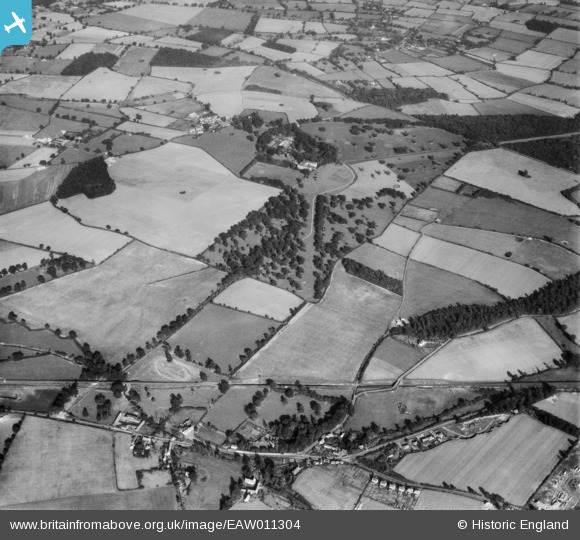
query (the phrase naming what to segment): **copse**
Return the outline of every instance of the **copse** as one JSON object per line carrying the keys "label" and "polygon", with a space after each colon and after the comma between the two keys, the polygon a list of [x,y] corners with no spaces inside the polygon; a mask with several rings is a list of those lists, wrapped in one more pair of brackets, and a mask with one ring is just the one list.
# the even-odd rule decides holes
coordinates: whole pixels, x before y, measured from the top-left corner
{"label": "copse", "polygon": [[72,169],[58,188],[55,196],[60,199],[71,197],[75,195],[84,194],[87,198],[92,199],[108,195],[114,192],[116,188],[114,181],[109,175],[107,166],[102,156],[99,156],[79,164]]}

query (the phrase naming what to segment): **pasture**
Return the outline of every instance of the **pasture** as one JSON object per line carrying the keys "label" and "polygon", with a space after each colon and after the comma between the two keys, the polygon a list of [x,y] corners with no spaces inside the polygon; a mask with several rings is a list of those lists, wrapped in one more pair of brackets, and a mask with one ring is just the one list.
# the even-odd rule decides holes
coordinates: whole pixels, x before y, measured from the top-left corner
{"label": "pasture", "polygon": [[27,247],[2,240],[0,240],[0,266],[7,269],[13,265],[26,263],[29,268],[39,265],[41,260],[46,257],[46,253],[39,249]]}
{"label": "pasture", "polygon": [[[0,379],[9,380],[71,380],[77,380],[81,372],[81,366],[77,364],[54,355],[44,355],[21,359],[17,361],[12,360],[0,362]],[[24,354],[32,352],[24,350]]]}
{"label": "pasture", "polygon": [[[318,381],[325,382],[352,381],[365,355],[372,345],[385,330],[400,304],[400,297],[352,276],[337,266],[334,271],[329,289],[320,303],[303,308],[284,329],[237,372],[237,377],[244,379],[261,379],[275,376],[278,381]],[[334,339],[327,339],[330,334]]]}
{"label": "pasture", "polygon": [[148,458],[138,458],[134,456],[130,447],[132,436],[127,433],[121,433],[115,432],[113,436],[114,466],[115,470],[116,484],[119,490],[139,489],[139,482],[136,475],[137,471],[159,467],[159,457],[153,452]]}
{"label": "pasture", "polygon": [[173,360],[168,363],[165,353],[162,348],[157,348],[147,353],[143,359],[141,359],[131,366],[127,372],[128,380],[135,381],[153,382],[157,381],[184,382],[199,382],[201,369],[198,365],[188,362],[173,355]]}
{"label": "pasture", "polygon": [[383,248],[405,257],[408,257],[417,242],[420,241],[421,235],[418,233],[394,224],[390,224],[384,232],[377,238],[373,239],[373,243]]}
{"label": "pasture", "polygon": [[153,76],[144,76],[139,79],[139,81],[132,90],[129,97],[132,100],[141,100],[145,98],[154,98],[158,97],[161,101],[160,108],[164,103],[167,107],[167,94],[189,93],[192,89],[192,84],[188,82],[181,82]]}
{"label": "pasture", "polygon": [[31,349],[30,354],[34,354],[37,350],[44,352],[57,352],[71,357],[80,354],[80,350],[72,339],[63,337],[59,337],[52,331],[43,328],[38,330],[30,330],[22,324],[16,323],[8,323],[0,322],[0,329],[1,341],[7,344],[16,345]]}
{"label": "pasture", "polygon": [[226,90],[230,91],[240,91],[248,78],[256,68],[256,66],[229,67],[215,68],[173,67],[153,66],[151,76],[156,77],[172,80],[171,84],[173,84],[174,79],[194,85],[193,95],[209,94]]}
{"label": "pasture", "polygon": [[[571,187],[578,185],[579,179],[578,175],[550,166],[544,163],[513,152],[501,149],[495,149],[469,153],[447,170],[446,175],[469,184],[502,194],[540,208],[563,215],[579,215],[578,207],[563,197],[560,192]],[[529,178],[522,177],[517,171],[528,171]]]}
{"label": "pasture", "polygon": [[31,75],[31,76],[8,82],[0,87],[0,94],[23,94],[30,97],[52,99],[59,99],[79,81],[80,77],[69,76],[69,77],[45,75]]}
{"label": "pasture", "polygon": [[46,413],[50,412],[55,399],[61,388],[54,383],[48,382],[42,384],[36,383],[34,387],[23,387],[21,383],[11,384],[9,380],[2,384],[0,398],[0,404],[15,410],[22,411]]}
{"label": "pasture", "polygon": [[571,335],[575,336],[575,341],[578,342],[580,335],[580,310],[573,313],[562,317],[558,317],[558,322],[561,324],[566,326],[566,331]]}
{"label": "pasture", "polygon": [[376,197],[379,190],[386,188],[393,189],[402,193],[409,199],[415,191],[407,182],[400,180],[394,172],[384,165],[382,165],[376,160],[353,164],[352,168],[356,175],[356,181],[341,193],[348,198],[355,198]]}
{"label": "pasture", "polygon": [[75,85],[62,95],[62,100],[79,100],[83,99],[91,101],[100,101],[105,98],[108,101],[121,101],[125,100],[139,79],[136,77],[131,77],[103,68],[98,68],[78,81]]}
{"label": "pasture", "polygon": [[[54,208],[49,202],[39,204],[0,216],[0,227],[4,239],[26,245],[45,248],[47,257],[49,250],[58,253],[68,253],[99,264],[108,258],[127,244],[131,239],[109,231],[85,227],[81,225],[69,216]],[[86,199],[84,195],[77,196]]]}
{"label": "pasture", "polygon": [[[206,298],[216,287],[223,274],[196,261],[134,242],[101,265],[50,282],[40,287],[25,290],[16,296],[4,298],[0,304],[2,316],[13,310],[26,319],[31,326],[39,328],[49,321],[52,327],[58,327],[65,333],[74,328],[82,342],[87,341],[94,350],[100,350],[107,359],[116,362],[156,334],[163,324],[167,324],[179,314],[184,314],[188,307],[194,308]],[[66,305],[67,309],[53,310],[55,303]]]}
{"label": "pasture", "polygon": [[293,484],[292,488],[303,497],[317,510],[353,510],[363,491],[370,480],[369,473],[353,466],[326,466],[310,467],[301,472]]}
{"label": "pasture", "polygon": [[[250,210],[258,210],[270,196],[277,194],[278,190],[267,186],[241,180],[201,149],[179,144],[169,143],[154,149],[117,158],[108,169],[117,186],[115,192],[105,197],[90,201],[81,195],[67,199],[64,204],[72,214],[82,217],[83,222],[103,228],[110,225],[156,246],[192,256],[202,252],[212,242],[216,236],[244,218]],[[172,163],[171,176],[167,177],[167,163]]]}
{"label": "pasture", "polygon": [[503,381],[511,379],[509,373],[517,375],[521,372],[531,374],[549,367],[555,367],[553,360],[561,357],[561,349],[533,318],[521,318],[499,325],[491,330],[463,337],[456,338],[439,350],[424,363],[406,377],[413,380],[424,379],[454,381]]}
{"label": "pasture", "polygon": [[306,98],[283,95],[272,94],[264,92],[248,91],[242,92],[242,98],[244,109],[252,109],[258,111],[266,111],[286,114],[289,122],[295,122],[304,119],[314,118],[318,114],[315,106]]}
{"label": "pasture", "polygon": [[481,501],[457,494],[441,492],[439,491],[423,489],[417,500],[414,510],[453,510],[457,511],[462,510],[484,510],[484,505]]}
{"label": "pasture", "polygon": [[430,99],[427,101],[422,103],[402,106],[400,109],[403,113],[410,115],[447,115],[470,116],[477,116],[478,114],[471,103],[459,103],[438,99]]}
{"label": "pasture", "polygon": [[295,21],[280,19],[275,19],[264,17],[260,17],[255,31],[258,33],[269,33],[278,34],[282,33],[289,34],[301,32],[303,29],[304,23],[301,21]]}
{"label": "pasture", "polygon": [[525,415],[518,415],[490,433],[478,435],[471,439],[450,441],[424,452],[409,454],[395,467],[394,471],[411,480],[437,485],[446,482],[464,490],[470,487],[476,490],[482,487],[489,492],[498,494],[512,504],[523,506],[550,472],[559,460],[558,452],[567,449],[569,436],[558,430],[544,425]]}
{"label": "pasture", "polygon": [[412,347],[397,340],[389,337],[379,345],[363,375],[363,382],[392,381],[397,379],[402,374],[414,365],[426,354],[418,348]]}
{"label": "pasture", "polygon": [[390,277],[401,280],[403,276],[405,265],[405,258],[395,253],[379,247],[370,243],[365,243],[360,246],[348,254],[348,258],[358,262],[374,270],[380,270]]}
{"label": "pasture", "polygon": [[534,407],[543,410],[572,424],[580,428],[580,394],[578,393],[561,392],[535,404]]}
{"label": "pasture", "polygon": [[215,304],[273,319],[278,321],[282,321],[289,317],[292,309],[295,309],[304,302],[298,297],[287,291],[251,278],[245,278],[234,283],[214,299]]}

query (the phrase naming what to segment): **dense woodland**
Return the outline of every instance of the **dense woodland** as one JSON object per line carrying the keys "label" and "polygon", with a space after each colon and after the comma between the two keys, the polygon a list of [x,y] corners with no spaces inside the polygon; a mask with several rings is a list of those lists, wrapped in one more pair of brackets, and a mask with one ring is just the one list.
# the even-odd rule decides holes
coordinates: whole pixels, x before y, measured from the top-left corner
{"label": "dense woodland", "polygon": [[291,54],[296,52],[296,48],[285,44],[279,43],[274,40],[268,40],[262,44],[262,46],[276,50],[277,50]]}
{"label": "dense woodland", "polygon": [[580,115],[570,119],[551,116],[535,115],[523,115],[498,115],[476,116],[438,115],[415,115],[415,117],[427,125],[461,135],[472,141],[479,141],[495,143],[517,139],[537,137],[543,135],[550,135],[580,131]]}
{"label": "dense woodland", "polygon": [[92,199],[108,195],[114,192],[116,188],[114,181],[109,175],[107,166],[102,156],[99,156],[79,164],[74,167],[60,185],[57,190],[56,197],[60,199],[64,199],[79,194],[84,194],[87,198]]}
{"label": "dense woodland", "polygon": [[513,143],[504,147],[528,156],[545,162],[553,166],[570,170],[576,173],[580,173],[580,136],[576,135],[571,137],[537,140],[525,142]]}
{"label": "dense woodland", "polygon": [[378,88],[354,87],[348,95],[354,100],[375,105],[392,109],[395,109],[403,105],[421,103],[428,100],[437,98],[447,100],[448,96],[446,94],[440,93],[430,88],[423,89],[405,88],[394,88],[390,89]]}
{"label": "dense woodland", "polygon": [[219,58],[206,55],[197,52],[180,49],[176,49],[165,47],[161,47],[150,63],[151,66],[180,67],[213,67],[230,65],[229,63]]}
{"label": "dense woodland", "polygon": [[402,327],[392,328],[392,334],[400,334],[413,335],[421,339],[452,338],[466,332],[488,327],[503,321],[526,315],[563,314],[578,306],[579,302],[580,280],[580,271],[563,279],[551,282],[530,294],[519,298],[502,301],[490,306],[477,304],[463,305],[458,304],[434,310],[422,315],[410,318],[408,324]]}
{"label": "dense woodland", "polygon": [[66,76],[84,76],[92,72],[96,69],[102,67],[112,69],[119,59],[118,57],[110,53],[94,53],[90,52],[81,55],[75,59],[62,70],[61,75]]}
{"label": "dense woodland", "polygon": [[400,295],[403,295],[403,284],[401,280],[390,277],[380,270],[374,270],[356,261],[347,258],[342,261],[345,270],[350,274]]}
{"label": "dense woodland", "polygon": [[577,30],[577,26],[563,24],[559,22],[556,22],[534,18],[525,22],[525,25],[529,30],[548,34],[559,28],[563,28],[573,30]]}

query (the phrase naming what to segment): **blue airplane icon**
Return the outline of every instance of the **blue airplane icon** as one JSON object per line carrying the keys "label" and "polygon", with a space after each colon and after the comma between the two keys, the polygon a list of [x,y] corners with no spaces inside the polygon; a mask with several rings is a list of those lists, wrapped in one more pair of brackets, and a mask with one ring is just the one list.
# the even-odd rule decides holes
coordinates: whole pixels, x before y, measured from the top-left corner
{"label": "blue airplane icon", "polygon": [[11,12],[15,22],[10,25],[4,25],[5,31],[9,33],[11,29],[18,26],[24,34],[25,32],[26,34],[26,30],[24,26],[25,19],[23,18],[19,18],[15,12]]}

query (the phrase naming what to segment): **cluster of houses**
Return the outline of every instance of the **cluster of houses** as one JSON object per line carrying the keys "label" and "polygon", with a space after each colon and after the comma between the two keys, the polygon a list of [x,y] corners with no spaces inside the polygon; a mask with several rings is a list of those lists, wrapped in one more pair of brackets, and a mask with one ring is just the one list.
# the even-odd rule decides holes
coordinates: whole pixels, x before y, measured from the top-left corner
{"label": "cluster of houses", "polygon": [[391,492],[395,492],[402,495],[404,494],[411,495],[417,498],[421,492],[420,489],[395,483],[393,482],[389,482],[374,475],[371,479],[371,484],[375,486],[380,489],[386,489]]}
{"label": "cluster of houses", "polygon": [[213,113],[206,112],[201,114],[194,112],[188,115],[188,119],[194,122],[194,125],[188,131],[189,134],[197,137],[207,132],[216,132],[228,127],[231,123],[226,120]]}
{"label": "cluster of houses", "polygon": [[398,443],[399,447],[405,452],[409,452],[418,451],[427,448],[431,448],[446,441],[449,437],[440,430],[435,430],[431,431],[425,432],[415,437],[409,437]]}

